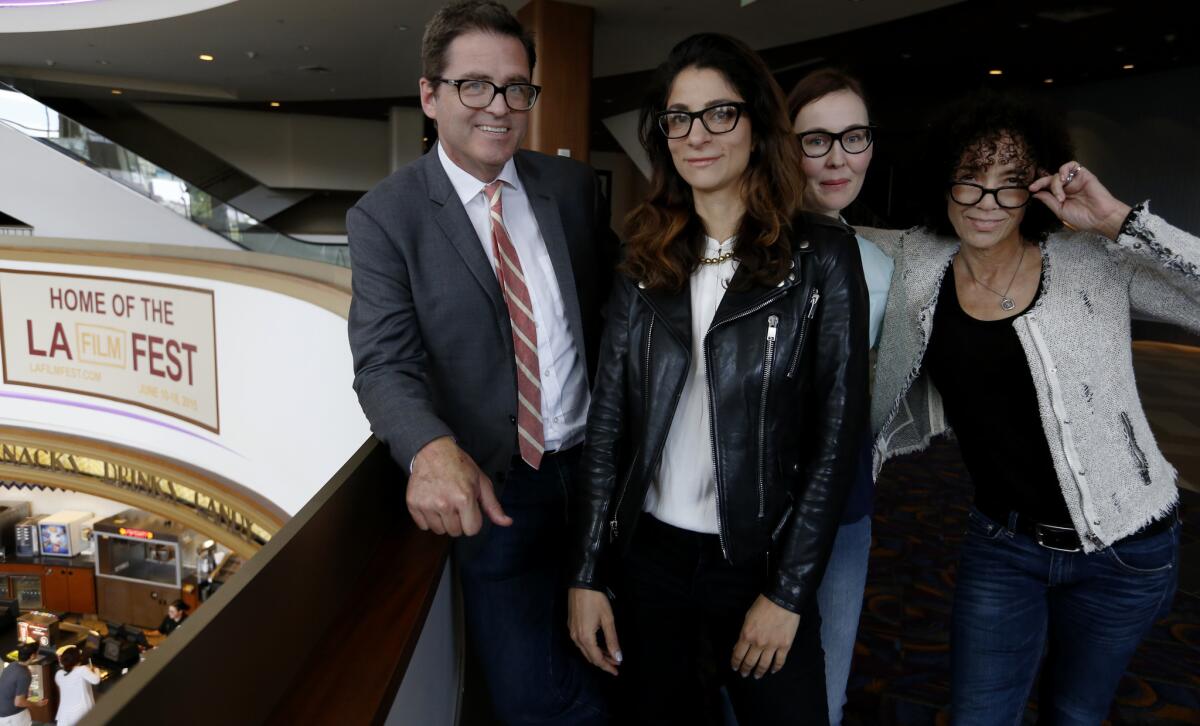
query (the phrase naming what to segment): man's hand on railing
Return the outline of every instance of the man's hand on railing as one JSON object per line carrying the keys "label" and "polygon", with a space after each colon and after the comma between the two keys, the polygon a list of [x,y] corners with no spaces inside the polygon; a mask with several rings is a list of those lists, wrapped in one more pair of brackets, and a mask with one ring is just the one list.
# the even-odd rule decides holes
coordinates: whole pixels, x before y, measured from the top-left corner
{"label": "man's hand on railing", "polygon": [[491,480],[482,472],[471,458],[450,437],[441,437],[425,445],[414,458],[407,488],[406,502],[411,515],[420,529],[453,536],[476,535],[482,527],[482,510],[495,525],[506,526],[512,525],[512,519],[505,514],[495,494]]}

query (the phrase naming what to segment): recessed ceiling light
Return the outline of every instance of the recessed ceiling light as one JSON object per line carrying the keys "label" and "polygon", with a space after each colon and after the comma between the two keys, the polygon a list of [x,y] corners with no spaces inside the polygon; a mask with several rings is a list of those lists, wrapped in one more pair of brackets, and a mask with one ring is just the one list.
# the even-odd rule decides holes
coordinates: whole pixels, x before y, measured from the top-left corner
{"label": "recessed ceiling light", "polygon": [[1052,78],[1046,78],[1044,81],[1045,84],[1050,84],[1054,83],[1054,79]]}
{"label": "recessed ceiling light", "polygon": [[277,101],[273,101],[268,105],[273,108],[277,108],[281,106],[281,103]]}
{"label": "recessed ceiling light", "polygon": [[400,31],[405,31],[409,30],[409,26],[401,24],[395,26],[395,30]]}
{"label": "recessed ceiling light", "polygon": [[111,92],[112,95],[122,95],[123,91],[119,89],[112,89]]}
{"label": "recessed ceiling light", "polygon": [[1003,70],[999,69],[993,69],[988,71],[988,74],[994,76],[998,76],[1003,75]]}
{"label": "recessed ceiling light", "polygon": [[1121,67],[1125,70],[1130,70],[1134,69],[1134,65],[1132,64],[1126,64]]}
{"label": "recessed ceiling light", "polygon": [[215,58],[212,54],[204,53],[198,56],[199,60],[207,62],[215,61]]}

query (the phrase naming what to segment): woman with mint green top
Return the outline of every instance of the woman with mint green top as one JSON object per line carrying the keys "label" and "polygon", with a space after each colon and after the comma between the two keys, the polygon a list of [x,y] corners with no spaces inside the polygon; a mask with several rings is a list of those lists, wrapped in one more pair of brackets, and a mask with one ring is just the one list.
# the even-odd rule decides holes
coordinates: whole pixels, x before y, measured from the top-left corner
{"label": "woman with mint green top", "polygon": [[[804,209],[844,221],[840,213],[859,195],[872,155],[872,129],[859,81],[833,68],[814,71],[801,80],[789,95],[789,107],[803,154],[801,165],[805,178]],[[857,474],[817,597],[822,620],[821,639],[825,655],[830,726],[840,725],[866,580],[870,547],[873,486],[870,458],[870,435],[865,433]],[[894,264],[875,244],[856,234],[869,296],[869,336],[872,350],[877,346]]]}

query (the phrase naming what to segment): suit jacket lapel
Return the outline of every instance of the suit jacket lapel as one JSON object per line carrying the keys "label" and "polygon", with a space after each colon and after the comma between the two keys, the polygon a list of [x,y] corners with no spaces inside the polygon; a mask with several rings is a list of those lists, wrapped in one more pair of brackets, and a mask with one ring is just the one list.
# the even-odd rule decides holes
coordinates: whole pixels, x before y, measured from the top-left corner
{"label": "suit jacket lapel", "polygon": [[[553,267],[570,329],[580,355],[583,360],[585,339],[583,332],[582,317],[575,278],[575,271],[580,269],[581,260],[577,259],[578,252],[573,250],[568,243],[555,199],[551,194],[553,190],[547,180],[543,179],[532,165],[524,160],[519,151],[515,159],[518,174],[524,187]],[[587,274],[587,269],[582,269],[583,274]]]}
{"label": "suit jacket lapel", "polygon": [[482,247],[478,236],[455,190],[443,168],[435,147],[422,158],[430,200],[436,204],[435,218],[440,228],[459,254],[468,268],[488,295],[497,317],[507,321],[508,315],[496,275]]}

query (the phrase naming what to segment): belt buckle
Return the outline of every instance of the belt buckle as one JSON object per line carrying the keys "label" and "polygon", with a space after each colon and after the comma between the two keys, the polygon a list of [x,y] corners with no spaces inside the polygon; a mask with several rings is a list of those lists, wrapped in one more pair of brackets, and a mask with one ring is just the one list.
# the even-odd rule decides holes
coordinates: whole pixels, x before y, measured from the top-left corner
{"label": "belt buckle", "polygon": [[1034,528],[1035,540],[1038,545],[1051,550],[1063,552],[1078,552],[1082,550],[1082,546],[1078,544],[1073,547],[1067,548],[1048,544],[1046,540],[1048,535],[1052,536],[1059,533],[1069,532],[1077,543],[1079,540],[1077,534],[1073,528],[1041,524],[1035,524]]}

